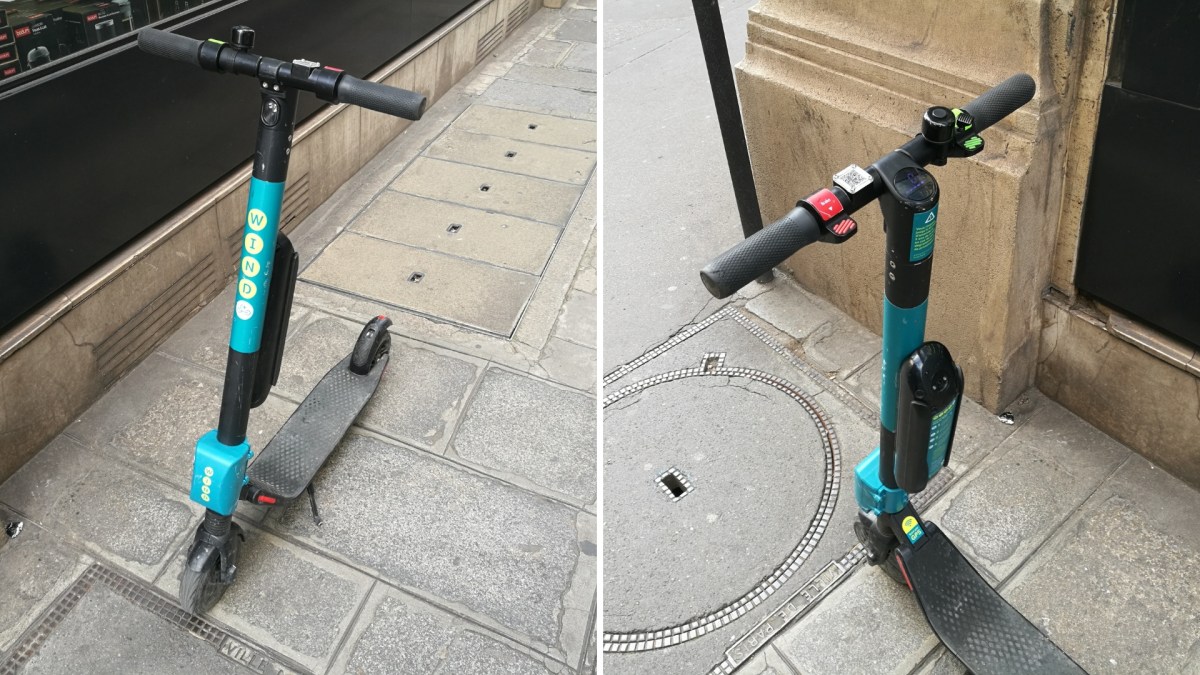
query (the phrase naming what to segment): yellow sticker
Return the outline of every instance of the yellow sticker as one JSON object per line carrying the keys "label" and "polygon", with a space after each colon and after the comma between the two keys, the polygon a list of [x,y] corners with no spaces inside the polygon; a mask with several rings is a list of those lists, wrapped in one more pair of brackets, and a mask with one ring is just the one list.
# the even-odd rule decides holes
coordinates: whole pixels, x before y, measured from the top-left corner
{"label": "yellow sticker", "polygon": [[903,531],[907,534],[911,532],[918,524],[916,518],[912,516],[907,516],[902,522],[902,527]]}
{"label": "yellow sticker", "polygon": [[206,476],[202,478],[202,480],[203,485],[210,486],[212,485],[212,479]]}
{"label": "yellow sticker", "polygon": [[211,490],[212,489],[208,486],[202,486],[201,490],[202,494],[206,495],[210,494]]}
{"label": "yellow sticker", "polygon": [[244,279],[239,282],[238,288],[240,296],[246,299],[251,299],[257,294],[257,287],[254,282],[248,279]]}
{"label": "yellow sticker", "polygon": [[268,225],[268,219],[265,213],[258,209],[251,209],[248,213],[247,220],[247,224],[253,231],[260,231]]}
{"label": "yellow sticker", "polygon": [[253,277],[257,276],[261,268],[261,267],[257,260],[249,256],[247,256],[242,259],[241,268],[244,275],[248,277]]}
{"label": "yellow sticker", "polygon": [[210,501],[210,498],[208,494],[201,494],[201,499],[206,502]]}
{"label": "yellow sticker", "polygon": [[252,255],[260,253],[263,248],[263,239],[256,234],[250,233],[246,235],[244,244],[246,252]]}
{"label": "yellow sticker", "polygon": [[206,467],[204,470],[204,475],[210,477],[214,475],[214,469],[211,467]]}

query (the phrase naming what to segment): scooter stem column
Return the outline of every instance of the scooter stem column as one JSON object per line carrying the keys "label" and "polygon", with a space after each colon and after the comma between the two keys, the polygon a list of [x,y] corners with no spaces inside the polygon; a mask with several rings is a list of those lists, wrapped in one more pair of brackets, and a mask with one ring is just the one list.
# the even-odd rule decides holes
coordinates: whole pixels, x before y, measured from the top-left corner
{"label": "scooter stem column", "polygon": [[296,90],[262,82],[262,102],[246,220],[244,225],[242,255],[239,265],[238,283],[222,401],[216,439],[225,446],[240,445],[245,439],[271,276],[273,259],[292,140],[298,94]]}
{"label": "scooter stem column", "polygon": [[924,342],[927,303],[933,257],[939,190],[933,176],[904,154],[897,152],[889,155],[872,167],[878,173],[886,189],[880,196],[886,234],[885,298],[883,312],[883,332],[879,467],[879,481],[888,489],[898,489],[894,474],[898,395],[898,374],[901,363]]}

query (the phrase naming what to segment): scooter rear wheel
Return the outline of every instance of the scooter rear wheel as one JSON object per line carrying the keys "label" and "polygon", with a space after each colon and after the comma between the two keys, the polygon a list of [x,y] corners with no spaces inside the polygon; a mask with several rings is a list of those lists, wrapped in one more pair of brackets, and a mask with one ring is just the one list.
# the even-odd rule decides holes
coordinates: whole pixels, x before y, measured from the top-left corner
{"label": "scooter rear wheel", "polygon": [[368,321],[361,333],[355,345],[351,358],[349,369],[356,374],[363,375],[367,374],[382,357],[390,351],[391,338],[388,329],[392,324],[391,320],[382,315]]}

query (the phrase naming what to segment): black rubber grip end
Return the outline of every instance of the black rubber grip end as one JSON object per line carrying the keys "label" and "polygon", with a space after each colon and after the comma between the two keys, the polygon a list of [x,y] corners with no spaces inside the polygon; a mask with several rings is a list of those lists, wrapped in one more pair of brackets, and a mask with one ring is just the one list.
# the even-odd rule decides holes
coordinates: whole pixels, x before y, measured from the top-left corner
{"label": "black rubber grip end", "polygon": [[199,52],[202,41],[157,29],[145,28],[138,33],[138,45],[141,50],[150,54],[199,66]]}
{"label": "black rubber grip end", "polygon": [[1012,76],[981,95],[973,101],[963,106],[962,109],[970,113],[974,119],[974,132],[978,133],[991,126],[1032,100],[1036,90],[1036,85],[1032,77],[1027,74],[1021,73]]}
{"label": "black rubber grip end", "polygon": [[796,207],[781,219],[734,246],[710,262],[699,274],[705,287],[715,298],[726,298],[781,263],[803,247],[818,240],[821,234],[820,226],[813,214],[804,207]]}
{"label": "black rubber grip end", "polygon": [[339,80],[337,94],[339,102],[346,103],[411,120],[419,120],[425,112],[427,101],[426,97],[419,93],[382,84],[363,80],[346,75]]}

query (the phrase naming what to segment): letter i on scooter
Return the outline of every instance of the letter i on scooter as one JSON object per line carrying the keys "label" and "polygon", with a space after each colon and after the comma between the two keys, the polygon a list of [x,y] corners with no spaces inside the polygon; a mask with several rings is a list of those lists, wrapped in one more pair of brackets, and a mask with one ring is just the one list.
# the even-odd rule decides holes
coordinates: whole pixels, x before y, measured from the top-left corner
{"label": "letter i on scooter", "polygon": [[283,505],[307,491],[314,519],[320,523],[312,480],[378,387],[389,358],[391,321],[383,315],[368,320],[350,353],[327,373],[256,458],[245,436],[251,409],[262,404],[278,378],[299,263],[292,244],[278,229],[299,94],[305,90],[328,102],[349,104],[412,120],[421,119],[427,101],[421,94],[355,78],[337,68],[301,59],[289,62],[253,54],[254,31],[244,26],[233,27],[231,41],[199,40],[155,29],[142,29],[137,45],[148,53],[212,71],[254,77],[261,83],[257,138],[238,275],[226,371],[218,427],[200,438],[195,449],[191,498],[206,509],[189,550],[181,578],[179,597],[182,608],[194,614],[209,610],[235,580],[239,548],[245,536],[233,517],[238,501],[270,506]]}
{"label": "letter i on scooter", "polygon": [[1073,660],[1006,601],[979,574],[935,523],[923,520],[910,502],[949,461],[963,390],[963,374],[944,345],[924,340],[940,191],[936,180],[924,167],[978,154],[985,146],[980,133],[1033,99],[1036,88],[1031,76],[1015,75],[961,108],[931,107],[925,112],[919,135],[864,169],[854,164],[833,175],[833,185],[801,200],[791,212],[718,256],[701,271],[702,282],[714,296],[724,299],[812,242],[842,244],[859,231],[851,215],[877,199],[883,212],[886,241],[880,425],[880,445],[855,468],[855,495],[859,510],[854,529],[870,565],[877,566],[912,591],[931,628],[954,655],[976,675],[1022,673],[1083,673]]}

